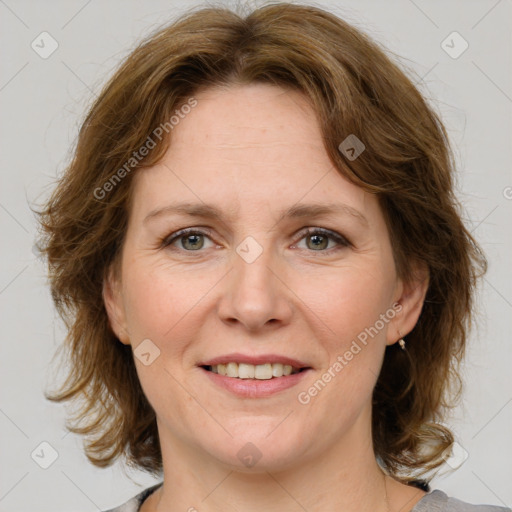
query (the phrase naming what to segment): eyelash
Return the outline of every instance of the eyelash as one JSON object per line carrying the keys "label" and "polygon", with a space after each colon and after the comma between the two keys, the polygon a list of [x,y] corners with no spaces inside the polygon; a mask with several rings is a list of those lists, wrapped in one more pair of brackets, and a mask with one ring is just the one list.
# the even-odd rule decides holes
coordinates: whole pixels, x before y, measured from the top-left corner
{"label": "eyelash", "polygon": [[[309,252],[324,253],[330,254],[334,251],[338,250],[344,247],[352,246],[351,242],[341,235],[333,231],[328,230],[324,228],[313,228],[309,227],[300,233],[299,241],[308,236],[319,235],[329,238],[335,241],[340,246],[327,249],[315,251],[310,249]],[[170,235],[161,241],[161,245],[163,248],[171,246],[173,242],[188,235],[201,235],[206,236],[211,239],[212,235],[211,229],[203,228],[185,228]],[[181,251],[190,253],[201,252],[201,250],[191,251],[184,249],[175,249]]]}

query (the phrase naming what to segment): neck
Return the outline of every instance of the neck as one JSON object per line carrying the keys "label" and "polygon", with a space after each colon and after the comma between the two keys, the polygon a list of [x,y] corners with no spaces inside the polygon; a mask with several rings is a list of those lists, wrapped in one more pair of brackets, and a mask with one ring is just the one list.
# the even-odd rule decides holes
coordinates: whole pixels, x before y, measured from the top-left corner
{"label": "neck", "polygon": [[272,463],[262,464],[263,460],[251,469],[229,467],[190,446],[168,437],[162,445],[164,468],[164,485],[153,499],[154,509],[158,511],[174,512],[179,510],[207,512],[233,512],[237,511],[252,512],[264,510],[271,512],[282,512],[286,510],[342,510],[346,512],[388,512],[386,481],[374,455],[368,432],[361,432],[362,425],[355,424],[352,430],[335,443],[329,443],[329,449],[293,462],[289,467]]}

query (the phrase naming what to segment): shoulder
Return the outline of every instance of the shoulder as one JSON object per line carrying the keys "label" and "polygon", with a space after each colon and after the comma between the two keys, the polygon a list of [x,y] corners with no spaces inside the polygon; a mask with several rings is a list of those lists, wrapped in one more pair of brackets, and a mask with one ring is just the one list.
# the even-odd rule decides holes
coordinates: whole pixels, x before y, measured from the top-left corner
{"label": "shoulder", "polygon": [[142,504],[145,500],[150,495],[162,485],[162,483],[160,483],[145,489],[141,492],[124,503],[114,508],[104,511],[105,512],[138,512]]}
{"label": "shoulder", "polygon": [[447,496],[442,490],[434,490],[423,497],[415,506],[411,512],[512,512],[512,509],[503,507],[488,505],[481,505],[471,504],[452,497]]}
{"label": "shoulder", "polygon": [[[433,490],[422,498],[410,512],[512,512],[510,508],[488,505],[479,505],[471,504],[449,496],[441,490]],[[121,505],[103,512],[138,512],[141,505],[147,497],[160,487],[161,483],[144,490]]]}

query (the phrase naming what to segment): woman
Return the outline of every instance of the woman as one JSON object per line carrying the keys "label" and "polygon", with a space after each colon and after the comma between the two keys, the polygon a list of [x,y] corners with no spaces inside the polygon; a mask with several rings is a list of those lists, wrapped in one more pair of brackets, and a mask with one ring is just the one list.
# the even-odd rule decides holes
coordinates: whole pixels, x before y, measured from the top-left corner
{"label": "woman", "polygon": [[163,477],[163,482],[144,491],[114,511],[339,510],[349,511],[506,510],[491,506],[475,507],[428,487],[429,476],[444,463],[453,443],[453,433],[439,423],[466,342],[476,278],[486,270],[485,256],[463,224],[453,189],[453,166],[444,127],[409,80],[372,41],[347,23],[317,8],[276,3],[242,17],[228,10],[210,8],[195,12],[154,34],[130,55],[104,89],[83,124],[73,160],[42,215],[54,301],[70,325],[67,343],[72,369],[61,390],[49,397],[57,401],[76,399],[82,405],[70,430],[85,435],[86,454],[95,465],[106,466],[122,455],[132,465]]}

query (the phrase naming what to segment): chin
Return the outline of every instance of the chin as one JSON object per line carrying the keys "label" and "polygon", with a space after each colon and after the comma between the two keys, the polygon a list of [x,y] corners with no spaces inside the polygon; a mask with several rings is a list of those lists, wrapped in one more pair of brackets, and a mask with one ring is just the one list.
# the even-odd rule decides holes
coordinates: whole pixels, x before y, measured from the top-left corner
{"label": "chin", "polygon": [[237,433],[231,430],[233,437],[226,435],[222,440],[208,439],[203,447],[212,456],[231,470],[244,473],[273,472],[283,471],[292,467],[298,463],[298,458],[302,456],[306,450],[308,445],[298,433],[285,429],[278,433],[277,430],[283,426],[276,427],[283,418],[272,421],[267,421],[261,430],[255,429],[253,425],[244,430],[239,428]]}

